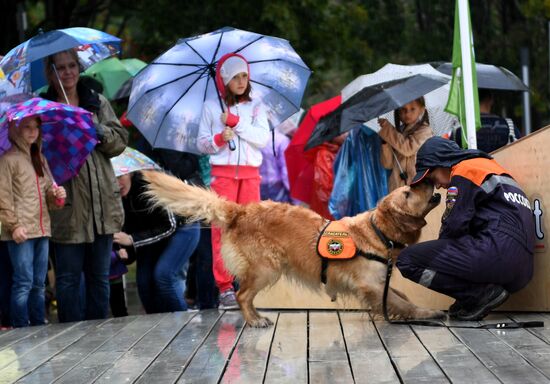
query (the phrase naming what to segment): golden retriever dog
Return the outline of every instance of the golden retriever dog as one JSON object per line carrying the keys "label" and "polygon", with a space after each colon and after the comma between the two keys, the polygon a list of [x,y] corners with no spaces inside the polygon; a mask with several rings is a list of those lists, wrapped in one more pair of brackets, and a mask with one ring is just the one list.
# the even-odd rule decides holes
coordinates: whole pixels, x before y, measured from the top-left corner
{"label": "golden retriever dog", "polygon": [[[304,207],[269,201],[264,201],[243,205],[228,201],[209,190],[189,185],[170,175],[153,171],[143,171],[144,177],[150,183],[148,194],[158,204],[193,221],[204,221],[222,228],[221,252],[227,270],[238,279],[240,287],[237,293],[237,299],[246,322],[252,327],[267,327],[273,323],[267,318],[260,316],[252,303],[259,290],[276,283],[282,274],[315,290],[321,289],[321,259],[316,250],[318,238],[327,221],[316,213]],[[387,258],[390,252],[373,228],[371,218],[386,237],[401,244],[411,244],[417,241],[426,222],[423,217],[439,203],[440,194],[433,195],[434,187],[424,183],[413,188],[406,186],[395,190],[379,202],[376,209],[343,219],[358,250]],[[366,306],[381,314],[385,278],[387,267],[384,263],[359,256],[347,260],[329,261],[326,273],[327,279],[325,290],[331,298],[335,299],[337,294],[354,295]],[[420,319],[442,317],[444,313],[435,310],[420,308],[408,301],[405,295],[391,288],[387,298],[388,313],[394,319]],[[394,248],[391,253],[394,262],[400,250]]]}

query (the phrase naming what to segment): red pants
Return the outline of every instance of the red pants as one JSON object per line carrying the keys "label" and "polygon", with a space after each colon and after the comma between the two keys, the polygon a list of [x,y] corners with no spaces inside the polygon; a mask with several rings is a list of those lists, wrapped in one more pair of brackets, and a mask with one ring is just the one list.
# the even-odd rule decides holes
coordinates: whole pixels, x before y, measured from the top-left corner
{"label": "red pants", "polygon": [[[245,179],[238,179],[218,176],[213,178],[211,185],[212,190],[216,192],[218,195],[226,197],[228,200],[243,204],[260,201],[260,177],[249,178]],[[220,293],[233,289],[233,276],[226,271],[223,260],[221,256],[221,229],[216,227],[212,226],[212,240],[213,272],[215,281]]]}

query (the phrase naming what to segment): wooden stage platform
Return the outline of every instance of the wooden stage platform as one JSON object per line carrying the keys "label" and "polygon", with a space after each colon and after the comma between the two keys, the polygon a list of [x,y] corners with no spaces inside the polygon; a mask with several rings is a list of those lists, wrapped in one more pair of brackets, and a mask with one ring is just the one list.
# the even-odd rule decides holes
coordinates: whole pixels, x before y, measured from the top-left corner
{"label": "wooden stage platform", "polygon": [[550,314],[494,313],[486,319],[491,322],[545,320],[545,328],[506,330],[453,329],[389,324],[381,320],[373,320],[368,312],[326,310],[292,311],[264,311],[275,322],[275,326],[265,329],[245,328],[240,311],[209,311],[171,313],[65,324],[59,324],[0,332],[0,383],[207,383],[454,383],[550,383]]}

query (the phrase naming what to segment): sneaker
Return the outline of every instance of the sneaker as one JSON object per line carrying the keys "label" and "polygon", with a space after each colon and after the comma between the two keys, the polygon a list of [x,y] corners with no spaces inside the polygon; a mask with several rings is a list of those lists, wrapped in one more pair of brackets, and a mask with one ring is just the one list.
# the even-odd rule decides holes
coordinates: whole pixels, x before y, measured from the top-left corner
{"label": "sneaker", "polygon": [[496,308],[505,302],[508,298],[509,294],[502,286],[490,284],[488,285],[483,294],[479,299],[476,304],[468,308],[462,308],[456,315],[456,319],[464,321],[478,321],[484,318],[492,309]]}
{"label": "sneaker", "polygon": [[239,307],[238,303],[236,299],[236,296],[234,291],[230,289],[230,290],[224,292],[220,294],[219,299],[219,304],[218,308],[224,310],[228,310],[239,309]]}

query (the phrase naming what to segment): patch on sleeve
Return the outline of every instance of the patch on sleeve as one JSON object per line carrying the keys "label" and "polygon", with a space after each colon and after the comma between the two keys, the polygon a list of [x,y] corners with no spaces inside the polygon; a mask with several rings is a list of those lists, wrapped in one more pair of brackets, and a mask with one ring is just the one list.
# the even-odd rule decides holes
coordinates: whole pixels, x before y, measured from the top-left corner
{"label": "patch on sleeve", "polygon": [[447,191],[446,202],[446,208],[444,212],[442,217],[442,221],[443,221],[448,217],[452,210],[456,202],[458,195],[458,188],[454,186],[450,186]]}

